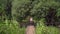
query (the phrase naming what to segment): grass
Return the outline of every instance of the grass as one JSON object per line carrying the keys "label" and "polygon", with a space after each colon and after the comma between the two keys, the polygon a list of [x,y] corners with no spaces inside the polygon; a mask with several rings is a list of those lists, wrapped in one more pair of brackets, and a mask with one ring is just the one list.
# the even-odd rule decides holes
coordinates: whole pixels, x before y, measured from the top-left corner
{"label": "grass", "polygon": [[[25,34],[25,28],[22,28],[18,27],[18,23],[15,23],[15,20],[14,23],[6,21],[8,22],[4,23],[0,22],[0,34]],[[48,26],[50,27],[44,25],[43,20],[38,21],[40,22],[40,26],[39,24],[37,24],[36,29],[36,34],[60,34],[60,29],[52,26]]]}
{"label": "grass", "polygon": [[43,19],[39,21],[40,23],[40,27],[38,23],[36,29],[36,34],[60,34],[60,29],[52,26],[45,26],[44,24],[44,20]]}
{"label": "grass", "polygon": [[46,26],[44,27],[37,27],[36,30],[36,34],[60,34],[60,30],[58,28],[54,27],[50,26],[52,27],[48,27]]}
{"label": "grass", "polygon": [[25,28],[20,28],[20,34],[25,34]]}

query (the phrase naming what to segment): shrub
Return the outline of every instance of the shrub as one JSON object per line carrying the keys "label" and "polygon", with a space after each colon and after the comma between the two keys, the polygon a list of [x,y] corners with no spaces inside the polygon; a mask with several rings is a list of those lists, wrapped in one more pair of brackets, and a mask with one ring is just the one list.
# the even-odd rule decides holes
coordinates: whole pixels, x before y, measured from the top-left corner
{"label": "shrub", "polygon": [[13,23],[7,20],[5,22],[1,23],[0,24],[0,34],[24,34],[24,28],[19,28],[18,23],[17,22]]}
{"label": "shrub", "polygon": [[37,25],[36,30],[36,34],[60,34],[60,32],[58,28],[51,26],[45,26],[44,23],[43,19],[38,22],[40,22],[40,26]]}

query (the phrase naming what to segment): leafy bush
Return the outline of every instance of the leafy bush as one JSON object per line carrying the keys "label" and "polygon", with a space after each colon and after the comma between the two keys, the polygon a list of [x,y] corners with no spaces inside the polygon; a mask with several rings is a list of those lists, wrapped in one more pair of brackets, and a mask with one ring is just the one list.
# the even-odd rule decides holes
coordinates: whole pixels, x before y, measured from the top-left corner
{"label": "leafy bush", "polygon": [[18,27],[18,23],[14,22],[16,23],[9,22],[8,20],[4,21],[6,22],[0,23],[0,34],[24,34],[24,28],[20,28]]}
{"label": "leafy bush", "polygon": [[[5,22],[0,22],[0,34],[25,34],[25,28],[19,28],[19,26],[17,22],[15,20],[13,23],[8,21],[7,19]],[[43,19],[39,21],[40,23],[40,25],[37,24],[36,30],[36,34],[60,34],[59,29],[55,27],[51,26],[48,27],[44,25],[44,19]]]}
{"label": "leafy bush", "polygon": [[37,25],[36,30],[36,34],[60,34],[59,29],[55,27],[51,26],[48,27],[44,25],[43,20],[40,20],[40,26]]}

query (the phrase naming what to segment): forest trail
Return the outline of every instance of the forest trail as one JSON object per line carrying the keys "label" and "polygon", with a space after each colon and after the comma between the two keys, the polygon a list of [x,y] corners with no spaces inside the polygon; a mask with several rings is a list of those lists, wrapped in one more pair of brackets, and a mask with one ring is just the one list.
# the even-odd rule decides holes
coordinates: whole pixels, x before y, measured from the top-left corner
{"label": "forest trail", "polygon": [[31,25],[32,26],[27,26],[26,30],[26,34],[35,34],[35,27]]}

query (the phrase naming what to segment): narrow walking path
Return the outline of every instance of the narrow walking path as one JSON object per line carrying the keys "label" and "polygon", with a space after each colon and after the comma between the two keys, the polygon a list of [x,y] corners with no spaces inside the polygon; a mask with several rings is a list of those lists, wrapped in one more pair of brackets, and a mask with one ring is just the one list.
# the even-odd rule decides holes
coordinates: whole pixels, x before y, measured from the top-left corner
{"label": "narrow walking path", "polygon": [[32,25],[28,26],[27,26],[26,30],[26,34],[35,34],[35,27]]}

